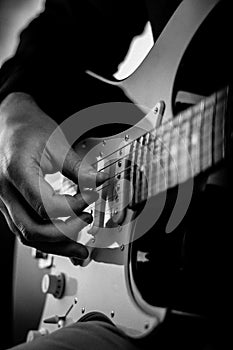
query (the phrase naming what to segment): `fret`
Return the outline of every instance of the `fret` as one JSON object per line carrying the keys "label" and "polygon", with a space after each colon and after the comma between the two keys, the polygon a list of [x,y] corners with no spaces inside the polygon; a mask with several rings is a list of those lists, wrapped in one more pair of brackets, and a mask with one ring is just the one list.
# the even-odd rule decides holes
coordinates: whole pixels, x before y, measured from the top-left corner
{"label": "fret", "polygon": [[162,187],[163,189],[167,189],[168,187],[168,176],[169,170],[168,172],[169,166],[169,155],[170,151],[169,147],[171,138],[171,136],[170,129],[168,132],[167,130],[163,136],[163,142],[162,140],[163,145],[161,153],[161,163],[164,176],[164,181],[163,179]]}
{"label": "fret", "polygon": [[199,106],[200,110],[199,111],[201,119],[200,123],[199,140],[199,155],[200,161],[199,159],[200,166],[199,171],[202,171],[203,159],[204,155],[203,154],[204,145],[203,134],[204,121],[205,109],[205,100],[204,100],[200,102]]}
{"label": "fret", "polygon": [[130,184],[129,199],[129,203],[131,203],[132,207],[135,203],[135,189],[134,187],[136,178],[135,169],[135,160],[136,150],[137,140],[134,140],[131,145],[130,150],[130,155],[129,159],[130,167],[129,178]]}
{"label": "fret", "polygon": [[162,142],[161,135],[158,134],[155,140],[155,146],[154,148],[155,158],[153,162],[153,176],[154,180],[153,189],[153,193],[154,195],[162,191],[163,189],[162,183],[164,178],[163,170],[161,162],[161,157],[163,144]]}
{"label": "fret", "polygon": [[194,176],[200,173],[200,136],[201,122],[202,118],[200,113],[198,113],[192,118],[191,125],[191,134],[190,147],[190,151],[192,166],[193,171],[192,172]]}
{"label": "fret", "polygon": [[222,114],[224,117],[222,119],[222,146],[223,158],[225,158],[225,154],[226,150],[225,148],[226,144],[225,133],[226,135],[226,121],[227,109],[228,93],[228,89],[225,89],[225,93],[223,99],[223,110]]}
{"label": "fret", "polygon": [[216,96],[216,102],[214,126],[214,141],[213,139],[214,146],[214,163],[216,164],[223,159],[224,155],[224,119],[226,119],[222,116],[225,116],[226,110],[226,104],[224,98],[225,97],[226,99],[226,94],[225,96],[221,93],[217,93]]}
{"label": "fret", "polygon": [[138,203],[141,201],[141,166],[142,166],[141,162],[141,158],[143,141],[143,137],[144,136],[140,137],[136,145],[135,156],[135,162],[136,168],[135,173],[136,171],[135,186],[135,191],[134,189],[135,197],[135,202]]}
{"label": "fret", "polygon": [[150,133],[147,133],[144,137],[143,147],[142,152],[141,159],[142,157],[142,165],[141,170],[142,172],[141,177],[142,175],[141,188],[141,199],[142,201],[147,199],[148,193],[148,180],[149,166],[147,161],[148,157],[148,154],[150,154],[149,147],[149,143]]}
{"label": "fret", "polygon": [[212,165],[214,162],[214,155],[215,149],[214,151],[215,145],[214,147],[215,131],[215,123],[216,113],[217,97],[216,93],[213,93],[208,99],[208,100],[212,105],[212,122],[210,126],[211,130],[211,155]]}
{"label": "fret", "polygon": [[215,111],[215,115],[214,134],[214,163],[217,164],[222,158],[223,153],[222,150],[222,119],[223,105],[218,104],[216,107]]}
{"label": "fret", "polygon": [[148,175],[147,179],[148,183],[148,197],[150,197],[152,196],[153,178],[153,162],[154,156],[155,138],[155,133],[153,132],[151,133],[150,133],[148,145],[148,150],[149,150],[147,154],[148,171]]}
{"label": "fret", "polygon": [[185,181],[190,177],[192,176],[191,162],[190,155],[190,120],[183,122],[180,127],[179,133],[178,152],[178,175],[179,183],[181,183]]}
{"label": "fret", "polygon": [[178,157],[179,149],[178,145],[179,135],[179,129],[180,128],[176,127],[172,130],[171,134],[170,147],[170,160],[169,164],[168,181],[168,186],[171,187],[177,185],[178,181]]}
{"label": "fret", "polygon": [[[158,139],[158,135],[157,135],[156,134],[154,141],[153,147],[153,151],[152,170],[152,175],[151,192],[152,196],[157,194],[159,191],[159,186],[158,184],[159,176],[158,170],[160,162],[158,154],[160,147],[159,149]],[[158,131],[157,133],[158,134]]]}
{"label": "fret", "polygon": [[202,142],[201,143],[202,150],[201,151],[202,156],[201,159],[201,170],[205,170],[212,165],[212,131],[213,117],[214,107],[213,105],[208,108],[208,111],[206,108],[203,118],[203,123],[201,133]]}

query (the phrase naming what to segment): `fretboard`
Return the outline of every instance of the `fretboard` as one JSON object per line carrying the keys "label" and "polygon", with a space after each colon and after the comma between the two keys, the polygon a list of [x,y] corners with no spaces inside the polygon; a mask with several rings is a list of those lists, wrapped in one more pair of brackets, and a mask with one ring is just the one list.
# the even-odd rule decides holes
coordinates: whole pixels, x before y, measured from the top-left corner
{"label": "fretboard", "polygon": [[133,185],[134,191],[133,203],[136,204],[163,191],[173,187],[186,181],[211,168],[223,160],[225,155],[225,126],[227,106],[228,89],[226,88],[218,92],[203,100],[199,103],[183,112],[157,129],[145,134],[133,142],[131,146],[129,160],[131,165],[130,170],[130,179]]}

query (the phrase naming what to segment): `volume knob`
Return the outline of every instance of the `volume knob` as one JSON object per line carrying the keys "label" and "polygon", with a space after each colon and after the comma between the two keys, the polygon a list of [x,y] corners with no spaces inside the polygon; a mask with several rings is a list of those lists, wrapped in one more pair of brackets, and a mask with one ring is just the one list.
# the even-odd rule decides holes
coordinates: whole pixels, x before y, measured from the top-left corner
{"label": "volume knob", "polygon": [[33,341],[38,338],[45,335],[49,334],[49,331],[47,329],[43,328],[41,328],[41,329],[37,331],[38,330],[31,330],[28,332],[26,342],[30,342]]}
{"label": "volume knob", "polygon": [[62,273],[61,273],[57,275],[47,274],[46,273],[43,277],[41,286],[42,288],[42,292],[46,294],[51,294],[56,298],[60,299],[63,296],[65,288],[65,275]]}

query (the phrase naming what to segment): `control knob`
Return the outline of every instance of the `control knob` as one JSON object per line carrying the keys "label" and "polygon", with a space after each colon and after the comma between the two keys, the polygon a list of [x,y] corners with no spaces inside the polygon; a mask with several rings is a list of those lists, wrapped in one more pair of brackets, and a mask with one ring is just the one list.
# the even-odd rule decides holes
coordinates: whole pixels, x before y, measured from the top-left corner
{"label": "control knob", "polygon": [[47,329],[43,328],[39,329],[41,330],[31,330],[28,332],[26,342],[29,342],[33,341],[38,338],[45,335],[49,334],[49,331]]}
{"label": "control knob", "polygon": [[41,286],[42,290],[43,293],[47,294],[51,294],[56,298],[60,299],[63,296],[65,288],[65,275],[62,273],[61,273],[57,275],[47,274],[46,273],[43,277]]}

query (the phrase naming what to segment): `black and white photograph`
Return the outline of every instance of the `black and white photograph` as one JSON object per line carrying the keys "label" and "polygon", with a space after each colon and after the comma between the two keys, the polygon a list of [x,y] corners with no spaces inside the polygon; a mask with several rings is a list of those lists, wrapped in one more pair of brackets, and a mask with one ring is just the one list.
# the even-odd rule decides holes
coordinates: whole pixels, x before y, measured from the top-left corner
{"label": "black and white photograph", "polygon": [[231,235],[232,230],[233,128],[233,53],[232,46],[233,20],[230,0],[0,0],[0,217],[1,309],[0,350],[222,350],[230,347],[232,254]]}

